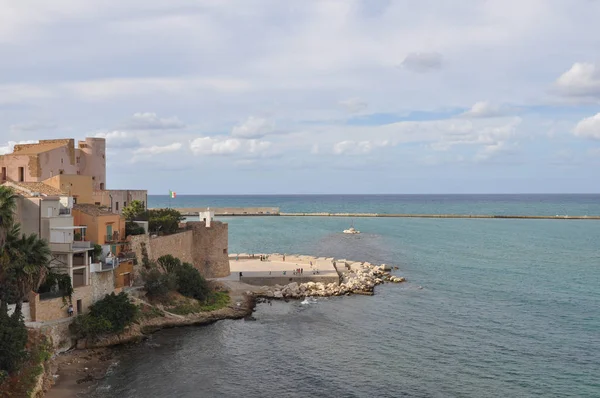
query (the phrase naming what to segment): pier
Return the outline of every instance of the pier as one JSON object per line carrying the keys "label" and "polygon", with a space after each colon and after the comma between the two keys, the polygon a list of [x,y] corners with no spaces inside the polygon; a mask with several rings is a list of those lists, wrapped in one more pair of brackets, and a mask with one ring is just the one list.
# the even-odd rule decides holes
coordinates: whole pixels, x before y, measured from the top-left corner
{"label": "pier", "polygon": [[[226,207],[218,208],[209,208],[217,216],[225,217],[232,216],[268,216],[291,217],[347,217],[351,218],[368,217],[393,218],[427,218],[450,219],[536,219],[540,220],[544,219],[555,220],[600,220],[600,215],[515,215],[471,214],[408,214],[398,213],[394,214],[382,213],[333,213],[325,212],[315,213],[293,212],[281,212],[278,207]],[[207,211],[208,208],[203,207],[201,208],[176,208],[183,216],[198,216],[199,212]]]}

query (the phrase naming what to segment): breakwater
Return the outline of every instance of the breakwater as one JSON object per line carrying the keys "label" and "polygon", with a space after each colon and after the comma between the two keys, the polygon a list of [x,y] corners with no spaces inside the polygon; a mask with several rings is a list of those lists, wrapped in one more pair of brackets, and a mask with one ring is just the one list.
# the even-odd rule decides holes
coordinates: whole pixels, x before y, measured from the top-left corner
{"label": "breakwater", "polygon": [[240,207],[214,208],[199,207],[195,208],[174,208],[185,216],[198,216],[198,213],[210,210],[214,212],[215,216],[269,216],[292,217],[354,217],[359,218],[370,217],[393,218],[435,218],[458,219],[529,219],[578,220],[600,220],[600,215],[518,215],[482,214],[422,214],[400,213],[342,213],[320,212],[281,212],[279,207]]}

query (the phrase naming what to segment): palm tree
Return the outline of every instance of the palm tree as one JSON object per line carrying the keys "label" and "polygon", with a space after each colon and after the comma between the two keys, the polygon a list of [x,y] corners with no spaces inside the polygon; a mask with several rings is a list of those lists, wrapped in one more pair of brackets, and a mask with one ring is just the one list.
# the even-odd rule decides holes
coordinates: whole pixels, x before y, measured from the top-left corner
{"label": "palm tree", "polygon": [[13,191],[10,187],[0,186],[0,248],[2,248],[6,239],[6,237],[13,224],[14,220],[14,214],[16,210],[16,196]]}
{"label": "palm tree", "polygon": [[51,252],[47,242],[41,239],[35,234],[28,235],[20,233],[20,229],[18,225],[13,225],[6,238],[5,245],[5,259],[3,269],[0,273],[0,283],[6,284],[7,289],[10,288],[12,296],[16,303],[15,313],[21,314],[22,303],[27,297],[30,291],[37,291],[45,280],[48,273],[48,267],[51,257]]}

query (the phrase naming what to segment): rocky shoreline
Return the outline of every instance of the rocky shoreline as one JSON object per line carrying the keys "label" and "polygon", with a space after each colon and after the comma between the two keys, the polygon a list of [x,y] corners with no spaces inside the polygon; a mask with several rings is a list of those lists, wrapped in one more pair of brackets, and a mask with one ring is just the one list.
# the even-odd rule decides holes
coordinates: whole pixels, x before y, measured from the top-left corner
{"label": "rocky shoreline", "polygon": [[334,263],[339,279],[338,283],[309,282],[303,283],[292,282],[286,285],[276,285],[272,287],[263,287],[262,291],[255,294],[256,296],[269,299],[282,299],[286,298],[297,299],[309,297],[326,297],[356,294],[369,295],[373,294],[375,286],[386,283],[401,283],[407,280],[403,277],[398,277],[385,270],[392,270],[384,264],[379,266],[368,263],[357,263],[351,264],[344,261],[345,271],[340,271]]}

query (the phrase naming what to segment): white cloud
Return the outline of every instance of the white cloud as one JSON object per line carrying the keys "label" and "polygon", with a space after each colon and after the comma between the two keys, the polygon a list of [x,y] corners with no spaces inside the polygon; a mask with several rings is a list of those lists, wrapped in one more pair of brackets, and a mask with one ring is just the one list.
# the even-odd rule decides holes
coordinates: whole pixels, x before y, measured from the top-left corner
{"label": "white cloud", "polygon": [[275,128],[274,122],[265,118],[251,116],[243,122],[237,125],[232,128],[231,134],[233,137],[248,138],[260,138],[266,135],[273,133]]}
{"label": "white cloud", "polygon": [[358,113],[367,109],[368,108],[368,104],[364,101],[363,101],[359,98],[351,98],[344,100],[339,103],[342,107],[351,113]]}
{"label": "white cloud", "polygon": [[112,149],[129,148],[136,148],[141,145],[140,141],[136,135],[132,133],[123,131],[114,130],[116,131],[97,133],[94,137],[105,138],[107,143],[107,147]]}
{"label": "white cloud", "polygon": [[414,72],[421,73],[425,73],[434,71],[442,68],[442,55],[435,52],[429,53],[409,53],[405,58],[400,65],[401,68],[409,70]]}
{"label": "white cloud", "polygon": [[354,155],[367,154],[377,148],[385,147],[390,145],[390,141],[350,141],[348,140],[339,142],[333,145],[333,153],[337,155]]}
{"label": "white cloud", "polygon": [[180,129],[185,127],[185,124],[176,117],[163,118],[159,118],[156,113],[147,112],[145,113],[135,113],[132,117],[130,121],[125,124],[124,128],[134,130],[161,130]]}
{"label": "white cloud", "polygon": [[134,151],[134,155],[157,155],[166,153],[175,152],[181,149],[182,143],[176,142],[171,144],[160,146],[155,145],[150,147],[145,147],[139,148]]}
{"label": "white cloud", "polygon": [[471,118],[486,118],[506,116],[510,113],[511,109],[505,106],[497,105],[491,103],[487,101],[481,101],[474,104],[469,111],[466,112],[461,115],[462,117]]}
{"label": "white cloud", "polygon": [[30,144],[37,143],[40,141],[34,140],[27,140],[23,141],[17,141],[19,142],[14,141],[10,141],[4,146],[0,146],[0,155],[3,155],[8,154],[13,152],[14,148],[15,145],[22,144]]}
{"label": "white cloud", "polygon": [[229,155],[250,156],[252,157],[261,156],[272,153],[272,143],[268,141],[264,141],[255,139],[242,139],[226,137],[199,137],[190,142],[190,150],[196,155]]}
{"label": "white cloud", "polygon": [[225,139],[206,137],[201,137],[193,140],[190,144],[190,148],[195,155],[229,155],[238,152],[241,146],[241,141],[238,139],[233,139],[229,138]]}
{"label": "white cloud", "polygon": [[600,101],[600,67],[592,63],[575,63],[570,69],[559,77],[556,82],[556,86],[561,94],[568,96],[588,98],[594,98]]}
{"label": "white cloud", "polygon": [[578,122],[573,131],[576,136],[583,138],[587,138],[591,139],[600,140],[600,113],[595,115],[584,119]]}

